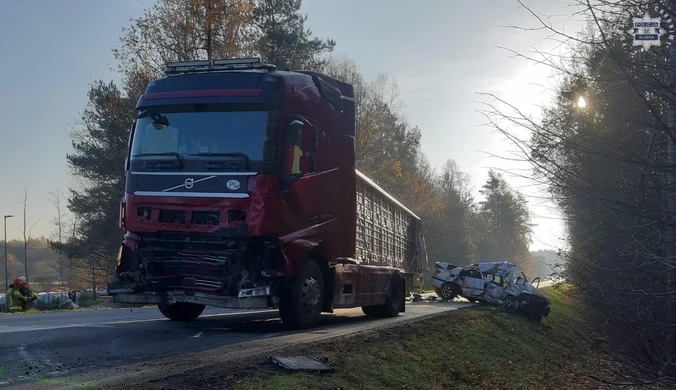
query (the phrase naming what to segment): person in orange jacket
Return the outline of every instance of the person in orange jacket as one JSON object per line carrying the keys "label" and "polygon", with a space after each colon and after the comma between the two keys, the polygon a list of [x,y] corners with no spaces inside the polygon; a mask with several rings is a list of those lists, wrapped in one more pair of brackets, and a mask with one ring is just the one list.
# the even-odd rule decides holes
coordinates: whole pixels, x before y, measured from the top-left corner
{"label": "person in orange jacket", "polygon": [[19,312],[24,310],[25,303],[25,298],[21,293],[19,289],[23,284],[21,280],[17,278],[12,283],[9,287],[6,293],[6,300],[10,313]]}
{"label": "person in orange jacket", "polygon": [[19,291],[23,298],[22,303],[21,301],[22,311],[25,311],[32,308],[32,303],[37,299],[37,295],[30,289],[27,282],[24,281],[19,289]]}

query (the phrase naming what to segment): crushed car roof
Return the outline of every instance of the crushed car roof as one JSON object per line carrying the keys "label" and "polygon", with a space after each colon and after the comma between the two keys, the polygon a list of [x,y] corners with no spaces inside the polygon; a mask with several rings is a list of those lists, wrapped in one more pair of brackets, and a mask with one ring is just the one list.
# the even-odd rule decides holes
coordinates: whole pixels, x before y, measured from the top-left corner
{"label": "crushed car roof", "polygon": [[487,274],[495,274],[500,276],[504,276],[508,274],[512,269],[516,267],[514,264],[503,261],[499,262],[486,262],[482,263],[472,264],[472,266],[478,267],[482,273]]}

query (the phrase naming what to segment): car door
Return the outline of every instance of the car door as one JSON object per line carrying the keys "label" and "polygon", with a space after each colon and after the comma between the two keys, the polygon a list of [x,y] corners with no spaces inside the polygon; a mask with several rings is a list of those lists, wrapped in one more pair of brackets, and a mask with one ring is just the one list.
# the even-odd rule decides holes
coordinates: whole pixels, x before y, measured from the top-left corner
{"label": "car door", "polygon": [[484,296],[484,301],[491,303],[496,303],[500,300],[503,293],[504,287],[504,282],[502,277],[498,275],[494,274],[486,275],[485,281],[486,280]]}
{"label": "car door", "polygon": [[463,296],[468,297],[475,298],[479,298],[483,295],[485,287],[485,281],[482,274],[480,270],[476,267],[471,266],[463,269],[458,276],[459,284],[463,292]]}

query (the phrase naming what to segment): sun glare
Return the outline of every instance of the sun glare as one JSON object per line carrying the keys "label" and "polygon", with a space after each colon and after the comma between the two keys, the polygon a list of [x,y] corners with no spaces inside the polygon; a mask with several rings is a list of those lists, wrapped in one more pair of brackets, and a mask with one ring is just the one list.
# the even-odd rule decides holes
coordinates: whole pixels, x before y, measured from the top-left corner
{"label": "sun glare", "polygon": [[579,97],[578,101],[577,102],[577,107],[580,108],[584,109],[587,105],[587,104],[586,100],[582,97]]}

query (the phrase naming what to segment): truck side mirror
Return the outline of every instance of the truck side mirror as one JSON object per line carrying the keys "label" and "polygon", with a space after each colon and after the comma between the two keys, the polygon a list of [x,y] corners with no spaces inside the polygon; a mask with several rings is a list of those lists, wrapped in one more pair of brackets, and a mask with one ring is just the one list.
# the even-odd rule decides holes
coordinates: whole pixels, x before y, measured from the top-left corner
{"label": "truck side mirror", "polygon": [[301,175],[301,167],[300,165],[302,153],[302,135],[304,124],[301,120],[292,120],[286,128],[285,137],[284,176],[292,179]]}
{"label": "truck side mirror", "polygon": [[128,145],[127,152],[125,160],[125,172],[129,171],[130,169],[130,160],[131,148],[135,127],[135,121],[130,127],[130,129],[128,139]]}

